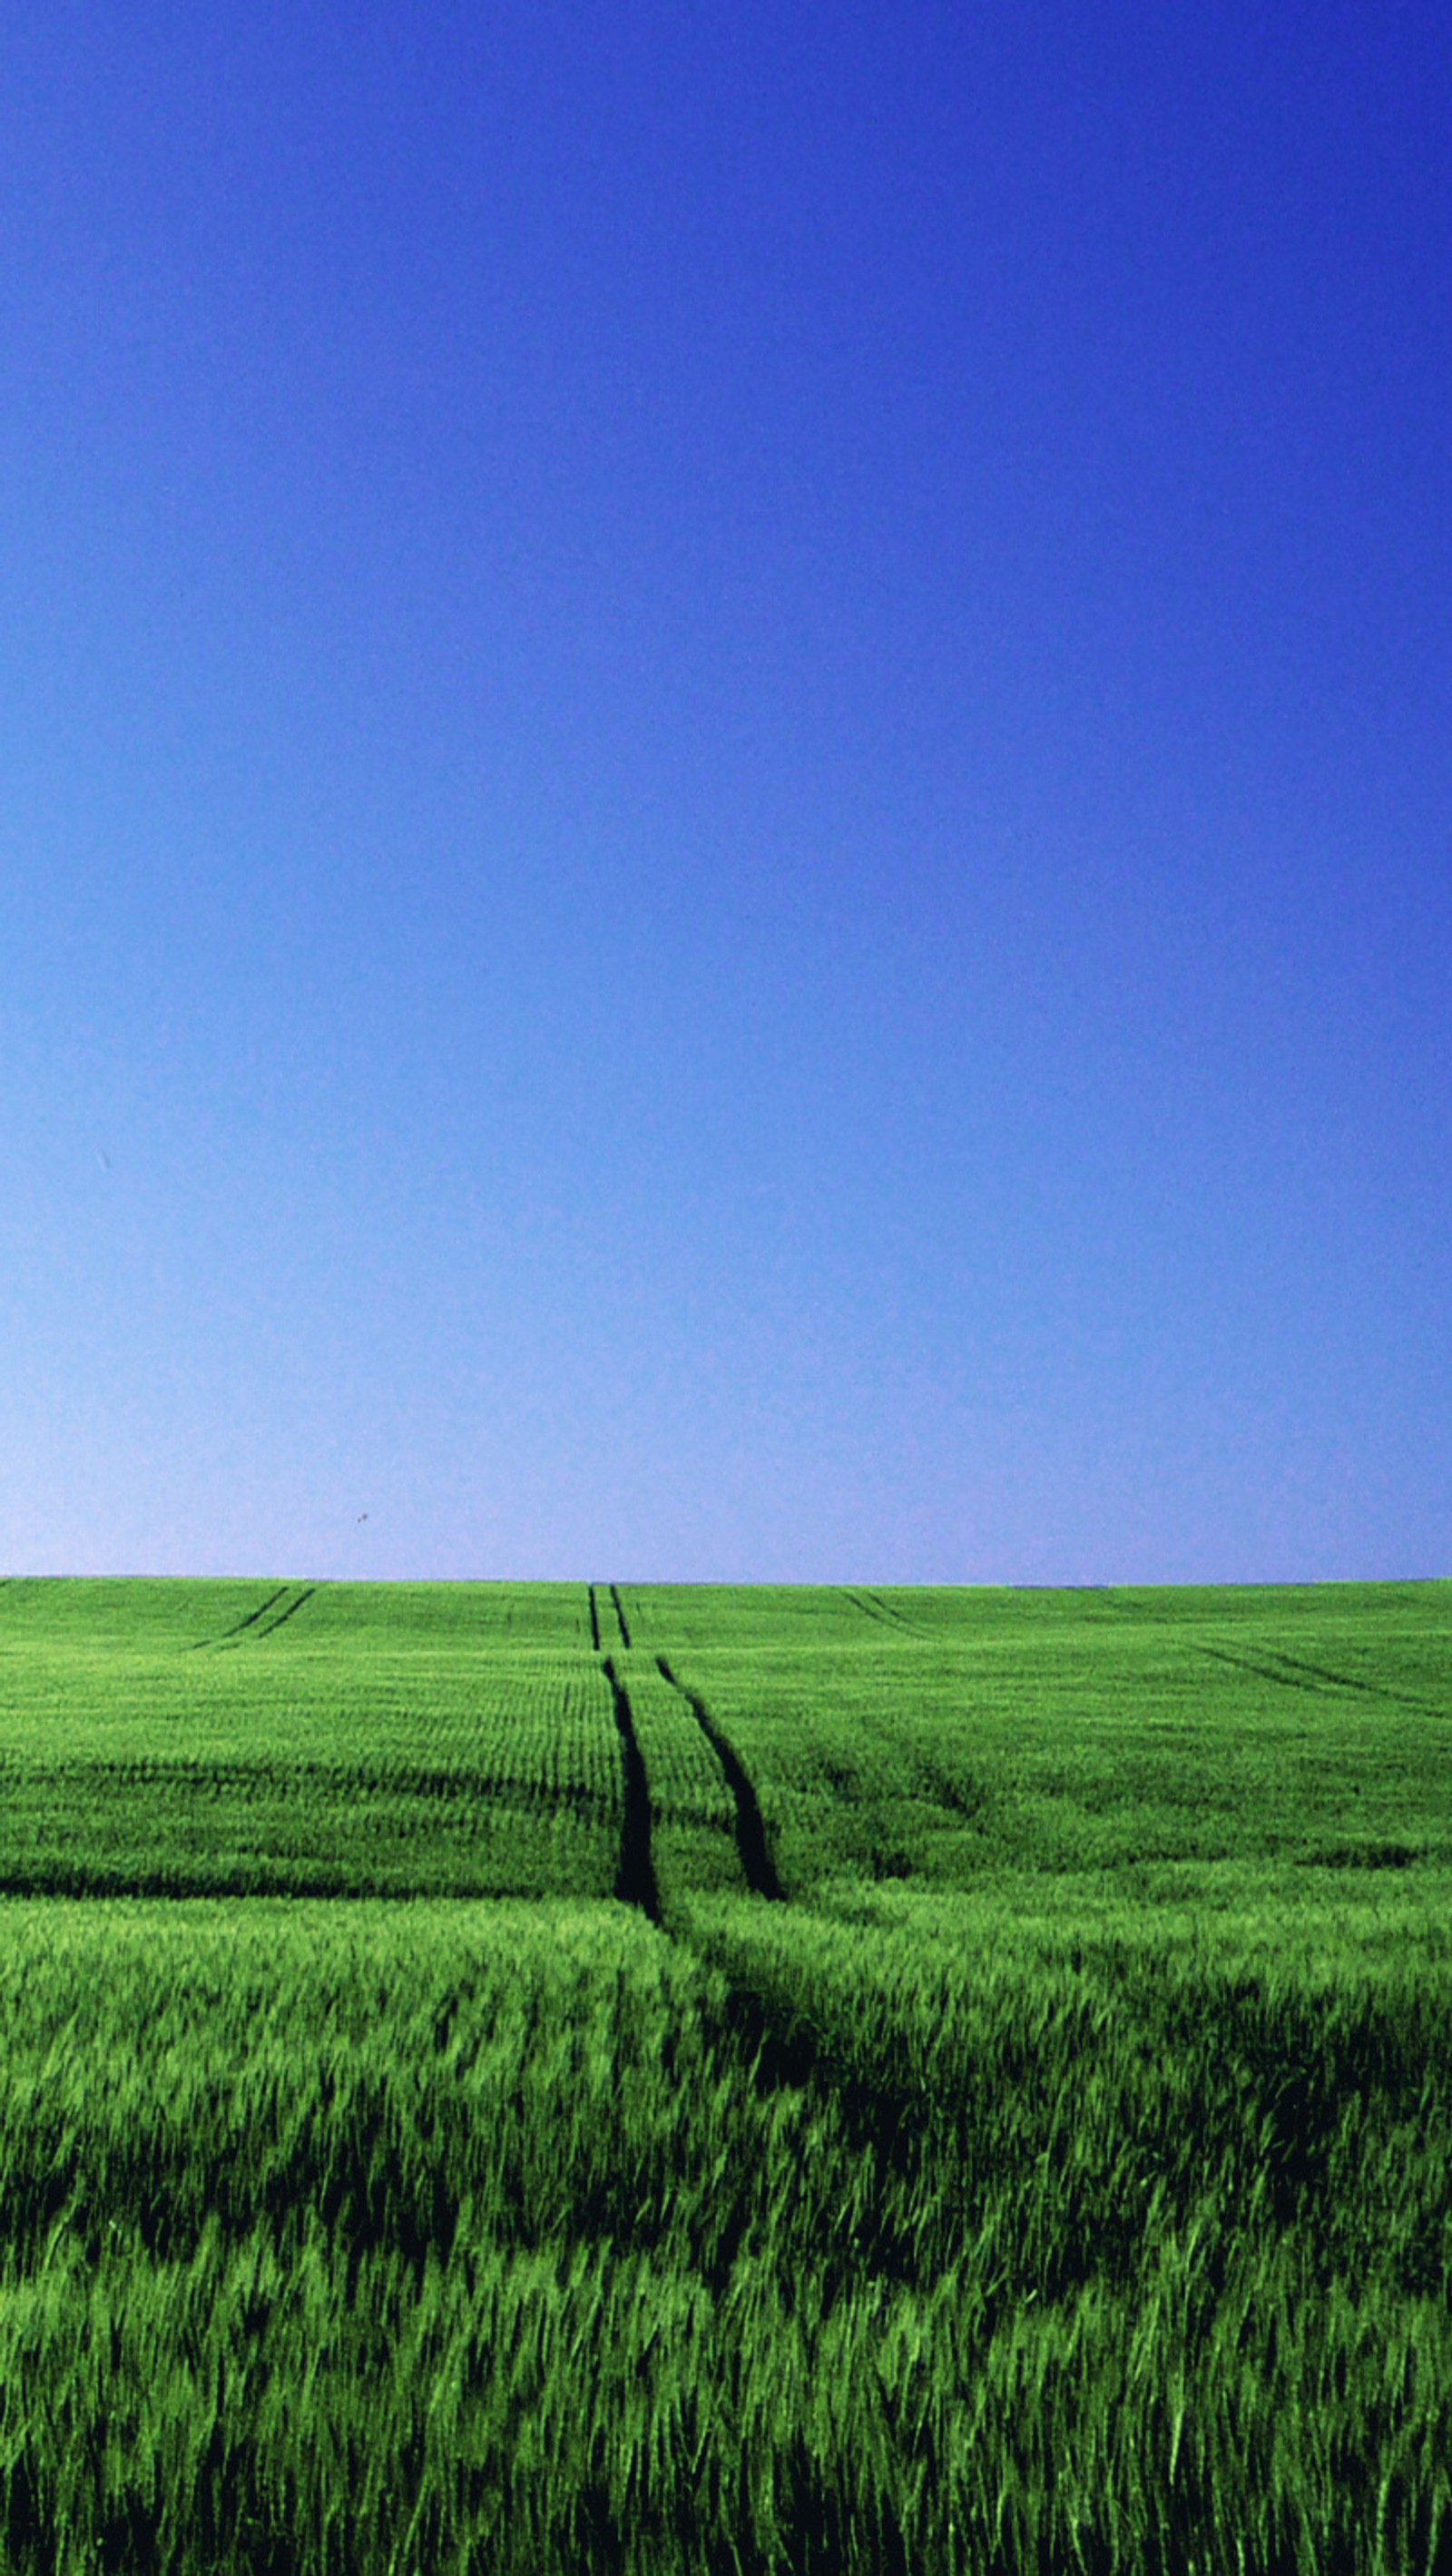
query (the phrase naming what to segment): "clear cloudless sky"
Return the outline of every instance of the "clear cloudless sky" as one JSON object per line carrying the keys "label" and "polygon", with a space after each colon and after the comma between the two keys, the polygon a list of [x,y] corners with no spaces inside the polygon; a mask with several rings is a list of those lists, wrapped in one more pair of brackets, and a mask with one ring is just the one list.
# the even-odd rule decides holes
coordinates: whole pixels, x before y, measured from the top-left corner
{"label": "clear cloudless sky", "polygon": [[1163,7],[1160,0],[416,0],[55,0],[6,13],[0,45],[0,1571],[1090,1582],[1447,1575],[1452,1547],[1452,18],[1429,0]]}

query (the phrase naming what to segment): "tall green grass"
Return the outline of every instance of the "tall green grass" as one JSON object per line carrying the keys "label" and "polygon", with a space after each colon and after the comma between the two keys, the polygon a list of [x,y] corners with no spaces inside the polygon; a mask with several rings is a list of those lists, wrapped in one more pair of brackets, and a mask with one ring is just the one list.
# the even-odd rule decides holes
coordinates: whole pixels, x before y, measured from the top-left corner
{"label": "tall green grass", "polygon": [[980,1916],[978,1961],[930,1897],[839,1885],[830,1917],[726,1898],[700,1899],[688,1948],[620,1907],[11,1904],[0,1910],[0,2212],[0,2542],[15,2570],[206,2570],[874,2570],[1399,2571],[1451,2566],[1452,2316],[1448,2306],[1452,1968],[1428,1918],[1396,1944],[1316,1933],[1285,1963],[1233,1905],[1220,1941],[1180,1919],[1164,1944],[1090,1903],[1063,1926]]}
{"label": "tall green grass", "polygon": [[[1452,2576],[1452,1588],[1440,1585],[1067,1595],[967,1593],[576,1587],[0,1584],[0,1886],[51,1893],[0,1899],[0,2567],[7,2576],[225,2576],[900,2571],[929,2576]],[[662,1916],[595,1899],[633,1885]]]}

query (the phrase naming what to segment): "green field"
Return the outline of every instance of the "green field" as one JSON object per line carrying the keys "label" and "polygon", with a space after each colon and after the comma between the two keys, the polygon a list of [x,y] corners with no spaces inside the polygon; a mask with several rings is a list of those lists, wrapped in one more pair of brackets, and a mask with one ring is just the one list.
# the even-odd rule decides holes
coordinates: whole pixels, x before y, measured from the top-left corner
{"label": "green field", "polygon": [[1176,2571],[1181,2576],[1452,2568],[1452,1584],[1085,1592],[46,1581],[0,1585],[0,2565],[12,2570],[335,2571],[929,2571]]}

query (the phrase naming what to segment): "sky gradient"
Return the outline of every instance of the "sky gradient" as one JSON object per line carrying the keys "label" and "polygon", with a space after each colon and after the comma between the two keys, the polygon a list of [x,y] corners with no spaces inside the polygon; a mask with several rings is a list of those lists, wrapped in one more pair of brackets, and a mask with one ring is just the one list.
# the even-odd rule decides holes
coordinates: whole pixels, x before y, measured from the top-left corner
{"label": "sky gradient", "polygon": [[1430,6],[767,6],[751,0],[110,7],[60,0],[0,33],[0,1571],[1095,1583],[1452,1574],[1452,21]]}

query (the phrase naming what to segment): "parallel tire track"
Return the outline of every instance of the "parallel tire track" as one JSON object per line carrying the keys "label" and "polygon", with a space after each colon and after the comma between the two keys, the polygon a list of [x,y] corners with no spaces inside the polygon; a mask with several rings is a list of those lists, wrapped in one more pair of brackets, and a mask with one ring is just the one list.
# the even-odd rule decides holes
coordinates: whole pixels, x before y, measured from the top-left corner
{"label": "parallel tire track", "polygon": [[264,1628],[258,1631],[259,1636],[269,1636],[294,1615],[313,1597],[318,1587],[314,1584],[303,1588],[293,1600]]}
{"label": "parallel tire track", "polygon": [[199,1641],[188,1651],[196,1651],[225,1644],[262,1619],[288,1591],[289,1586],[285,1583],[278,1587],[258,1606],[221,1633],[218,1638]]}
{"label": "parallel tire track", "polygon": [[715,1753],[732,1796],[736,1813],[736,1840],[744,1876],[751,1892],[773,1901],[784,1901],[784,1895],[768,1846],[762,1812],[751,1779],[729,1739],[717,1728],[699,1697],[678,1681],[665,1658],[658,1655],[655,1662],[663,1679],[687,1701],[698,1724]]}
{"label": "parallel tire track", "polygon": [[619,1628],[622,1644],[628,1652],[631,1647],[631,1638],[621,1602],[618,1586],[613,1583],[609,1586],[611,1598]]}
{"label": "parallel tire track", "polygon": [[1447,1710],[1412,1694],[1365,1679],[1341,1674],[1272,1649],[1262,1650],[1269,1660],[1194,1640],[1196,1651],[1285,1687],[1325,1694],[1329,1691],[1346,1692],[1416,1709],[1420,1713],[1443,1717]]}
{"label": "parallel tire track", "polygon": [[601,1667],[611,1688],[616,1722],[620,1737],[624,1798],[620,1863],[613,1893],[618,1900],[638,1907],[652,1923],[660,1925],[661,1910],[651,1851],[651,1816],[647,1775],[626,1690],[617,1673],[613,1659],[606,1656]]}
{"label": "parallel tire track", "polygon": [[884,1599],[880,1593],[842,1587],[843,1597],[871,1621],[903,1636],[921,1637],[926,1632]]}
{"label": "parallel tire track", "polygon": [[865,1617],[875,1624],[887,1624],[886,1614],[881,1606],[859,1592],[843,1586],[843,1597]]}

